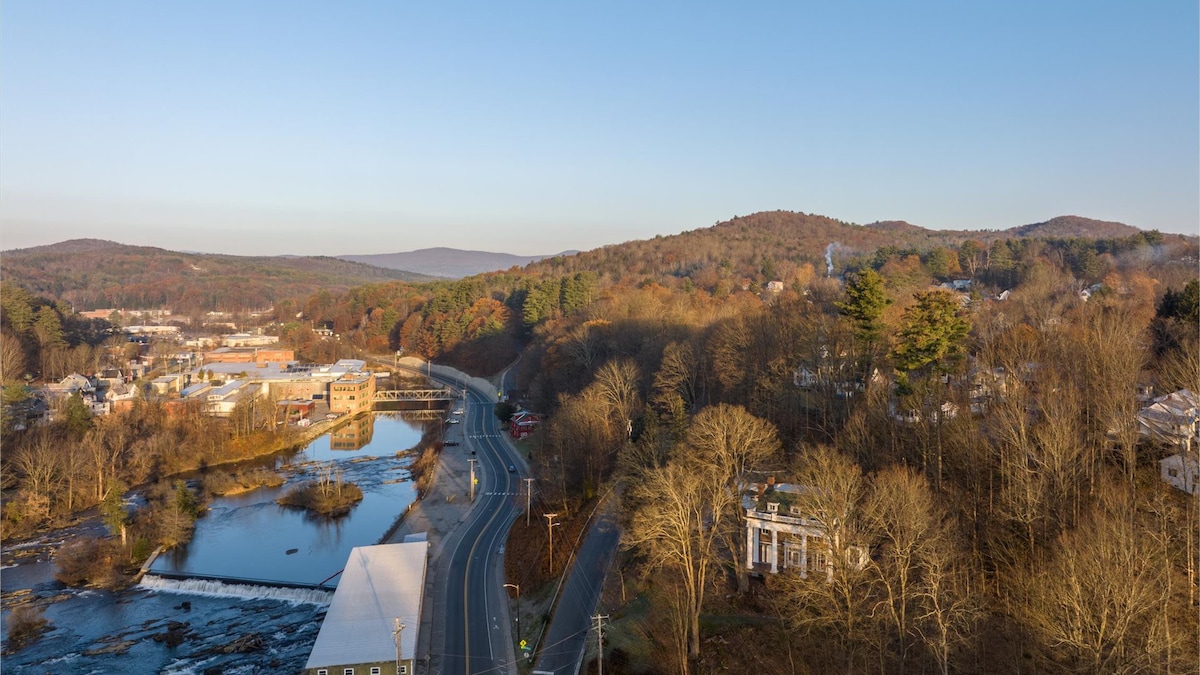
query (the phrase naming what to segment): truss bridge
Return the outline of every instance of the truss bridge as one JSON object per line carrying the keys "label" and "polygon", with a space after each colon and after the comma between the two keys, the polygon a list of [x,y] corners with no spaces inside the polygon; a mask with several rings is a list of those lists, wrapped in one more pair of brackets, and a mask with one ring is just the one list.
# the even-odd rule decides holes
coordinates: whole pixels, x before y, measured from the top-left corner
{"label": "truss bridge", "polygon": [[438,388],[434,389],[414,389],[392,390],[381,390],[376,392],[373,398],[373,402],[413,402],[452,401],[457,398],[456,392],[448,388]]}

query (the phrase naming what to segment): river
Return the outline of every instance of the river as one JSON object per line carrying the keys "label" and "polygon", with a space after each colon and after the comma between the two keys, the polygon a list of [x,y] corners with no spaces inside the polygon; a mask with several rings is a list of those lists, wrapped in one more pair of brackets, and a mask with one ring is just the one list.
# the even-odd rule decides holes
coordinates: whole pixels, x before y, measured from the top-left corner
{"label": "river", "polygon": [[[356,420],[315,440],[301,451],[279,460],[278,468],[289,476],[282,488],[262,488],[240,495],[214,499],[198,522],[192,542],[157,558],[142,585],[120,592],[68,589],[52,579],[52,562],[30,563],[2,571],[4,594],[28,587],[54,628],[32,645],[3,659],[4,673],[298,673],[306,661],[339,573],[352,547],[376,544],[416,495],[407,470],[410,459],[396,454],[417,444],[423,429],[420,423],[410,422],[394,414],[379,414]],[[276,505],[273,500],[290,486],[331,471],[361,487],[365,496],[349,515],[332,521]],[[329,589],[281,588],[273,585],[322,584]],[[170,630],[184,641],[171,647],[163,639]]]}

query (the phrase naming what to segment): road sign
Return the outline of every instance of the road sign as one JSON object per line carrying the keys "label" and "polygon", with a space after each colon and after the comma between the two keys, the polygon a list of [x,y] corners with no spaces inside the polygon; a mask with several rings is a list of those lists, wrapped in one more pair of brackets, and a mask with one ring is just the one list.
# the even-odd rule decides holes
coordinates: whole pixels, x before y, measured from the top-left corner
{"label": "road sign", "polygon": [[519,645],[522,650],[527,649],[527,641],[523,639],[519,642]]}

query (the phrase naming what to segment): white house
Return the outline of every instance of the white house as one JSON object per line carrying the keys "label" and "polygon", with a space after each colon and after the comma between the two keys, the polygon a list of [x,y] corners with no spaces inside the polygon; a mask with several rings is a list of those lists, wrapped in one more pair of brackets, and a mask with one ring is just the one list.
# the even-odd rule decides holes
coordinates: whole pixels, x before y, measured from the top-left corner
{"label": "white house", "polygon": [[1186,389],[1153,399],[1152,404],[1142,409],[1138,415],[1140,433],[1159,443],[1188,452],[1197,445],[1197,438],[1200,434],[1200,408],[1196,394]]}
{"label": "white house", "polygon": [[1160,460],[1160,467],[1162,480],[1189,494],[1195,494],[1200,476],[1200,460],[1195,456],[1186,456],[1182,454],[1176,454]]}
{"label": "white house", "polygon": [[[831,558],[834,553],[828,540],[816,521],[805,515],[800,503],[806,487],[784,483],[775,484],[772,478],[765,484],[757,485],[755,489],[743,495],[746,524],[746,568],[752,571],[775,574],[782,569],[796,569],[802,577],[806,577],[810,570],[823,570],[832,580],[833,568]],[[866,565],[868,558],[867,549],[861,546],[849,545],[843,552],[850,564],[860,569]]]}
{"label": "white house", "polygon": [[419,630],[429,543],[425,541],[408,541],[404,543],[359,547],[352,550],[305,667],[305,675],[412,675]]}

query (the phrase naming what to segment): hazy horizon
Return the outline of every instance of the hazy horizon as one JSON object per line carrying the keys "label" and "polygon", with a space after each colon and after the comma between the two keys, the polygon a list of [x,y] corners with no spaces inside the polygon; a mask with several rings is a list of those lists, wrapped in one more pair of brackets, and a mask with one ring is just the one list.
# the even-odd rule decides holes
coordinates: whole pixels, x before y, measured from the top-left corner
{"label": "hazy horizon", "polygon": [[1122,3],[863,3],[828,6],[609,3],[587,7],[519,3],[470,7],[262,2],[216,6],[119,2],[7,3],[0,34],[0,248],[12,250],[88,237],[170,249],[246,255],[350,255],[444,247],[536,256],[674,234],[759,211],[792,210],[859,223],[900,219],[928,229],[1005,229],[1070,214],[1170,233],[1196,234],[1200,226],[1200,87],[1198,9],[1194,2],[1139,6]]}

